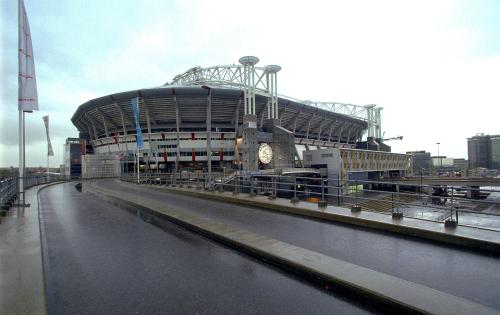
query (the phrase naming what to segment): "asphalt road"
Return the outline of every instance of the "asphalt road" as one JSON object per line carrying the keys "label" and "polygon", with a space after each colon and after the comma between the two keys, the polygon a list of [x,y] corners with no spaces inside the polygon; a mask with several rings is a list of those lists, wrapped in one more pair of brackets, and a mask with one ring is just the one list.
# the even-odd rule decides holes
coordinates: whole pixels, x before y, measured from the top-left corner
{"label": "asphalt road", "polygon": [[325,222],[272,212],[257,208],[195,198],[121,182],[108,180],[100,182],[99,185],[117,189],[124,193],[136,193],[153,198],[158,198],[175,208],[222,222],[295,245],[322,253],[352,263],[420,284],[495,308],[500,309],[500,258],[443,244],[341,224]]}
{"label": "asphalt road", "polygon": [[374,312],[330,290],[313,286],[259,261],[229,249],[168,222],[160,229],[123,210],[93,196],[77,191],[73,182],[49,187],[41,192],[41,223],[48,314],[281,314],[357,314]]}

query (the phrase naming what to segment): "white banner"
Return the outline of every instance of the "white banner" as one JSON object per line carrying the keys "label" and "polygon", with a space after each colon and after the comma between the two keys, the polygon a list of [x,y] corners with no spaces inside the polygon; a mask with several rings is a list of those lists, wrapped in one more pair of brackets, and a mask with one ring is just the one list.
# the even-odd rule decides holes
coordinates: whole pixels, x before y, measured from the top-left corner
{"label": "white banner", "polygon": [[18,41],[18,64],[19,68],[18,81],[18,110],[29,111],[38,110],[38,105],[37,90],[33,52],[32,43],[30,30],[25,8],[23,0],[19,0],[19,18]]}
{"label": "white banner", "polygon": [[42,117],[45,125],[46,130],[46,134],[48,147],[48,156],[54,156],[53,150],[52,148],[50,139],[49,134],[49,116],[47,115]]}

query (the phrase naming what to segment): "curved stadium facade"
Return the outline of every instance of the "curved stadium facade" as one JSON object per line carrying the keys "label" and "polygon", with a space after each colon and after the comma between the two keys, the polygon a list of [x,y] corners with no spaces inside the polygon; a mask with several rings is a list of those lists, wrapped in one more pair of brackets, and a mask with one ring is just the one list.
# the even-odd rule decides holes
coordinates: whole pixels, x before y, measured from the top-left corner
{"label": "curved stadium facade", "polygon": [[[205,68],[195,67],[175,77],[172,82],[159,87],[117,93],[90,100],[79,106],[71,120],[80,132],[80,138],[90,144],[95,157],[118,157],[130,170],[138,153],[141,168],[169,172],[175,172],[183,170],[240,169],[253,172],[263,169],[279,169],[305,166],[304,151],[335,149],[338,163],[336,167],[337,177],[348,172],[358,172],[404,170],[408,168],[408,156],[395,154],[384,155],[382,151],[390,151],[389,147],[381,143],[380,109],[372,105],[361,106],[349,104],[303,101],[277,95],[277,73],[281,68],[277,66],[255,67],[257,57],[244,57],[240,59],[241,65],[219,66]],[[260,163],[256,153],[261,144],[272,144],[273,161],[268,164]],[[132,98],[137,100],[139,112],[137,125],[131,104]],[[144,146],[138,151],[137,142],[138,126],[141,130]],[[362,148],[376,151],[359,150],[362,137],[367,131],[370,141],[363,142]]]}
{"label": "curved stadium facade", "polygon": [[[208,159],[207,146],[207,111],[209,100],[211,104],[211,160],[225,166],[236,163],[238,151],[237,147],[243,123],[243,91],[238,89],[213,87],[208,94],[207,89],[197,86],[167,86],[157,88],[137,90],[114,94],[91,100],[79,106],[72,120],[77,129],[88,138],[94,149],[94,153],[101,154],[112,153],[133,154],[137,148],[136,139],[136,128],[130,102],[132,98],[139,97],[140,121],[144,142],[143,157],[144,163],[156,163],[163,164],[167,170],[174,170],[176,161],[179,167],[203,168]],[[301,145],[305,144],[326,147],[354,147],[368,127],[365,121],[279,97],[278,104],[279,119],[283,127],[293,132],[296,144]],[[267,96],[256,95],[257,128],[261,129],[267,116]]]}

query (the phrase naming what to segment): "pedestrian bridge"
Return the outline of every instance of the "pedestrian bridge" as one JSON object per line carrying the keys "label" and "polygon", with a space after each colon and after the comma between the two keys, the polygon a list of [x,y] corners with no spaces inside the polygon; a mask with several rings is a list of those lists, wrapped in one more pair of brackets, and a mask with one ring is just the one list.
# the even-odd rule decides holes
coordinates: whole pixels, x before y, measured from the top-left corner
{"label": "pedestrian bridge", "polygon": [[[15,209],[11,208],[0,227],[2,257],[9,257],[0,263],[1,275],[18,275],[1,279],[2,291],[0,313],[10,313],[22,304],[45,305],[47,313],[109,313],[124,312],[160,313],[166,310],[171,313],[244,313],[336,313],[349,314],[391,312],[494,314],[500,312],[499,290],[500,240],[497,232],[462,226],[450,230],[439,223],[406,218],[395,220],[385,214],[365,211],[352,213],[350,209],[329,205],[320,209],[317,204],[300,201],[292,204],[288,199],[219,190],[211,192],[198,185],[183,183],[156,185],[131,183],[115,179],[84,180],[82,189],[78,189],[78,181],[64,182],[49,186],[36,186],[28,190],[27,200],[32,204],[23,217],[17,217]],[[39,259],[19,260],[35,253],[33,247],[19,238],[39,238]],[[22,291],[25,285],[46,288],[29,296],[10,294]]]}

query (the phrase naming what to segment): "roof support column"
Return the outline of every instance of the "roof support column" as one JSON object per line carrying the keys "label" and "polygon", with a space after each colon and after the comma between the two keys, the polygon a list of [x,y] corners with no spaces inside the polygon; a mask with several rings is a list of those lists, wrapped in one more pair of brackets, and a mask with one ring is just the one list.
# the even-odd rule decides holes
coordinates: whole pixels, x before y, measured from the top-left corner
{"label": "roof support column", "polygon": [[241,97],[238,101],[235,112],[234,121],[234,129],[235,135],[234,148],[234,152],[236,160],[238,163],[238,170],[239,168],[239,164],[240,160],[238,148],[237,143],[238,137],[238,133],[239,113],[239,109],[241,105]]}
{"label": "roof support column", "polygon": [[180,118],[179,105],[176,98],[175,89],[172,89],[173,95],[173,100],[175,104],[176,125],[176,151],[175,168],[175,172],[177,173],[179,169],[180,149],[180,133],[179,135],[180,129]]}
{"label": "roof support column", "polygon": [[[262,127],[264,123],[264,112],[266,107],[263,107],[260,113],[259,114],[260,117],[258,118],[259,120],[259,126]],[[268,114],[269,116],[269,113]]]}
{"label": "roof support column", "polygon": [[145,108],[147,124],[148,133],[151,134],[152,130],[151,132],[151,125],[150,114],[148,109],[144,98],[140,98],[143,100],[143,104]]}
{"label": "roof support column", "polygon": [[[303,130],[304,125],[307,123],[306,138],[307,139],[309,139],[309,134],[311,122],[315,116],[316,114],[316,112],[313,112],[309,117],[307,120],[307,122],[302,125],[300,129],[301,130]],[[294,132],[295,134],[295,131]]]}
{"label": "roof support column", "polygon": [[95,133],[93,136],[93,133],[88,123],[85,123],[86,126],[89,133],[89,137],[92,141],[92,139],[96,140]]}
{"label": "roof support column", "polygon": [[150,125],[156,125],[157,123],[153,116],[152,117],[151,112],[148,104],[145,97],[142,96],[141,98],[145,109],[146,111],[146,115],[148,119],[148,130],[150,129]]}
{"label": "roof support column", "polygon": [[323,125],[326,119],[326,116],[324,116],[322,121],[320,123],[318,134],[317,140],[321,140],[321,136]]}
{"label": "roof support column", "polygon": [[233,119],[234,124],[234,128],[235,136],[237,137],[238,130],[239,116],[239,109],[241,105],[241,98],[240,98],[237,103],[236,108]]}
{"label": "roof support column", "polygon": [[102,119],[103,125],[105,130],[105,134],[107,138],[110,136],[109,133],[109,131],[106,120],[102,112],[98,107],[97,110],[97,111],[100,115]]}
{"label": "roof support column", "polygon": [[298,109],[298,110],[294,120],[293,128],[293,132],[295,135],[296,131],[296,130],[298,119],[302,110],[302,108]]}
{"label": "roof support column", "polygon": [[212,134],[211,129],[211,90],[209,87],[208,91],[207,102],[207,113],[206,111],[207,121],[206,125],[207,133],[207,161],[209,176],[209,190],[213,189],[212,188],[211,178],[212,162],[212,153],[211,140]]}
{"label": "roof support column", "polygon": [[[288,106],[290,102],[287,102],[279,114],[280,125],[282,125],[282,123],[281,118],[286,111]],[[278,107],[278,102],[277,105]]]}
{"label": "roof support column", "polygon": [[98,139],[98,135],[96,127],[94,121],[92,117],[89,117],[89,119],[91,123],[92,128],[94,135],[95,140],[97,140]]}
{"label": "roof support column", "polygon": [[311,122],[311,119],[309,119],[308,122],[306,134],[306,139],[309,139],[309,134]]}
{"label": "roof support column", "polygon": [[119,102],[115,102],[115,106],[116,106],[120,113],[121,120],[122,124],[123,132],[124,137],[123,138],[125,141],[125,148],[127,152],[129,151],[128,148],[127,133],[127,131],[125,121],[124,113],[122,109],[118,103]]}
{"label": "roof support column", "polygon": [[345,122],[343,122],[339,130],[338,136],[337,143],[340,143],[341,142],[342,134],[344,128]]}
{"label": "roof support column", "polygon": [[149,151],[147,159],[147,167],[149,170],[149,161],[152,154],[152,150],[151,135],[152,131],[151,129],[151,125],[150,112],[145,99],[144,97],[140,97],[144,106],[146,114],[147,125],[148,133],[148,141]]}
{"label": "roof support column", "polygon": [[333,130],[334,125],[335,121],[332,121],[331,126],[330,124],[330,129],[328,141],[331,142],[331,141]]}

